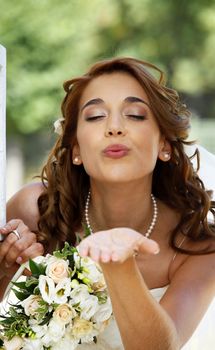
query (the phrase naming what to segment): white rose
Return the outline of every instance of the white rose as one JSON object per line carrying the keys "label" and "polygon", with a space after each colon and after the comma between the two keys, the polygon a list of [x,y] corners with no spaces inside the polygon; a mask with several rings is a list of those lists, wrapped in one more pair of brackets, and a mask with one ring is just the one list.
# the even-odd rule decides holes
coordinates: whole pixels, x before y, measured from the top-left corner
{"label": "white rose", "polygon": [[68,278],[64,278],[56,285],[54,295],[54,302],[58,304],[65,304],[67,301],[69,294],[70,296],[71,290],[71,280]]}
{"label": "white rose", "polygon": [[4,343],[4,348],[7,350],[20,350],[22,348],[23,344],[23,339],[17,336],[14,337],[10,340],[6,340],[5,338]]}
{"label": "white rose", "polygon": [[44,349],[43,346],[41,339],[25,339],[24,345],[22,349],[23,350],[42,350]]}
{"label": "white rose", "polygon": [[88,291],[88,287],[84,284],[79,284],[71,291],[70,295],[71,299],[70,304],[71,302],[71,305],[77,304],[77,303],[81,302],[81,300],[87,299],[89,296],[90,295]]}
{"label": "white rose", "polygon": [[79,306],[81,310],[81,312],[80,317],[86,319],[86,320],[90,320],[91,317],[95,314],[98,309],[99,305],[98,303],[98,299],[97,297],[93,295],[89,295],[88,297],[81,300]]}
{"label": "white rose", "polygon": [[48,262],[46,270],[46,275],[50,277],[55,283],[59,283],[62,279],[67,278],[69,275],[69,268],[68,261],[54,257],[52,257]]}
{"label": "white rose", "polygon": [[93,321],[98,322],[96,323],[101,323],[107,320],[111,317],[112,313],[112,306],[109,296],[105,304],[99,304],[99,306],[96,312],[93,317]]}
{"label": "white rose", "polygon": [[98,333],[94,328],[92,322],[80,318],[76,318],[74,321],[74,322],[71,329],[72,337],[73,335],[76,339],[80,339],[82,343],[83,342],[89,342],[93,341],[94,335],[95,337]]}
{"label": "white rose", "polygon": [[53,280],[47,276],[41,275],[39,277],[39,284],[38,286],[43,299],[45,301],[49,304],[50,304],[53,302],[55,295],[55,285]]}
{"label": "white rose", "polygon": [[55,310],[53,314],[53,319],[58,322],[60,323],[67,324],[76,316],[76,312],[74,308],[71,305],[67,304],[61,304],[63,305],[59,305]]}
{"label": "white rose", "polygon": [[39,303],[42,299],[40,296],[36,295],[31,295],[23,301],[22,302],[21,304],[24,308],[25,314],[28,316],[32,315],[33,316],[37,314],[37,311],[40,306]]}
{"label": "white rose", "polygon": [[51,346],[56,343],[60,341],[60,339],[64,336],[65,332],[65,325],[61,323],[57,322],[53,319],[50,320],[47,331],[45,335],[41,339],[44,345],[47,347]]}

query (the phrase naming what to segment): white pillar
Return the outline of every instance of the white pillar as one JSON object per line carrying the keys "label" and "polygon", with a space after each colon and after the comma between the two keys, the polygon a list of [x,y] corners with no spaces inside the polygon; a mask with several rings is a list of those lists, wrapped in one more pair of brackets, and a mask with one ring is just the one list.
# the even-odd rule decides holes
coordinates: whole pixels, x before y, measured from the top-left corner
{"label": "white pillar", "polygon": [[[4,225],[6,221],[6,49],[0,45],[0,226]],[[1,236],[0,239],[1,241]]]}

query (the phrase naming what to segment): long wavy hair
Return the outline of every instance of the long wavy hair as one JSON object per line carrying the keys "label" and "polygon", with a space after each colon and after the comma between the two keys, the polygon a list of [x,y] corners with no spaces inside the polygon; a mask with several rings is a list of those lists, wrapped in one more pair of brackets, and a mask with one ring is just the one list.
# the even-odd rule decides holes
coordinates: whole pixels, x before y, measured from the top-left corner
{"label": "long wavy hair", "polygon": [[[203,183],[193,168],[191,160],[184,151],[184,145],[192,143],[186,141],[190,127],[190,113],[186,106],[181,102],[177,92],[165,85],[165,77],[162,71],[154,65],[147,62],[132,58],[115,58],[96,63],[82,76],[66,81],[63,86],[66,93],[61,106],[63,118],[61,122],[62,132],[55,144],[41,173],[41,178],[44,185],[44,191],[38,199],[40,218],[38,223],[39,231],[39,238],[45,246],[47,251],[51,251],[56,245],[61,246],[66,240],[75,245],[76,239],[76,233],[81,227],[83,220],[84,207],[90,184],[89,177],[86,173],[83,166],[75,166],[72,161],[72,150],[75,143],[80,99],[84,90],[91,80],[103,74],[110,74],[114,72],[125,72],[133,76],[139,83],[147,94],[151,108],[161,132],[171,144],[171,159],[166,163],[158,159],[154,170],[152,184],[152,191],[155,196],[180,213],[180,220],[171,234],[170,243],[171,247],[181,252],[191,254],[202,254],[208,252],[208,247],[200,251],[190,251],[177,247],[177,237],[180,232],[188,237],[193,241],[208,240],[215,237],[215,229],[214,224],[208,224],[207,215],[210,210],[214,216],[214,204],[211,200],[211,193],[205,190]],[[197,162],[199,165],[199,155],[197,150],[193,156],[197,156]]]}

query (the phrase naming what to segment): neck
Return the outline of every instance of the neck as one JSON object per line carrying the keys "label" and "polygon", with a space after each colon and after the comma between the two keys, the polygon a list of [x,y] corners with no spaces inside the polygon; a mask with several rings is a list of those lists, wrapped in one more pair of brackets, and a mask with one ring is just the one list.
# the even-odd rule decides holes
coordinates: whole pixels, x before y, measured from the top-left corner
{"label": "neck", "polygon": [[150,186],[144,187],[136,184],[132,186],[125,185],[119,186],[95,186],[91,183],[91,197],[88,210],[89,217],[92,230],[94,232],[101,230],[106,230],[118,227],[129,227],[142,233],[145,234],[151,224],[154,211],[153,203],[151,197],[151,190]]}

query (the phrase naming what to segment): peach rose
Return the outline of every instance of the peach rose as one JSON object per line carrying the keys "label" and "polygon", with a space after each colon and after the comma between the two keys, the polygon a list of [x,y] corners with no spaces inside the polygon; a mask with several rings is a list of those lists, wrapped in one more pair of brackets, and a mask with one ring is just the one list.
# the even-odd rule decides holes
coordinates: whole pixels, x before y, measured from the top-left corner
{"label": "peach rose", "polygon": [[37,309],[40,307],[39,302],[43,299],[40,296],[36,295],[30,295],[29,297],[25,299],[22,303],[23,308],[24,306],[25,314],[28,316],[37,314]]}
{"label": "peach rose", "polygon": [[63,305],[59,305],[55,310],[53,314],[53,319],[54,319],[59,322],[64,324],[68,324],[76,315],[76,312],[74,308],[68,304],[61,304]]}
{"label": "peach rose", "polygon": [[55,258],[51,259],[47,266],[46,271],[46,275],[50,277],[55,283],[58,283],[65,278],[67,278],[69,275],[69,271],[68,262],[62,259],[57,258],[53,257]]}
{"label": "peach rose", "polygon": [[72,333],[75,338],[81,338],[81,337],[92,333],[93,329],[93,323],[84,319],[78,318],[77,317],[74,321],[72,328]]}
{"label": "peach rose", "polygon": [[4,348],[7,350],[20,350],[22,348],[23,344],[23,339],[20,337],[17,336],[13,337],[10,341],[8,340],[4,340]]}

